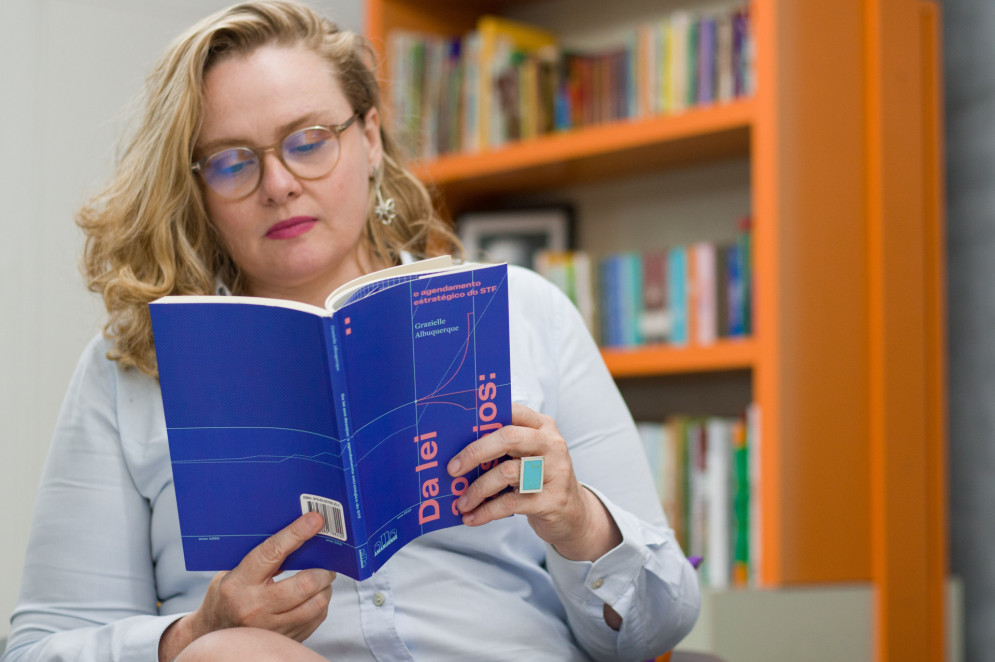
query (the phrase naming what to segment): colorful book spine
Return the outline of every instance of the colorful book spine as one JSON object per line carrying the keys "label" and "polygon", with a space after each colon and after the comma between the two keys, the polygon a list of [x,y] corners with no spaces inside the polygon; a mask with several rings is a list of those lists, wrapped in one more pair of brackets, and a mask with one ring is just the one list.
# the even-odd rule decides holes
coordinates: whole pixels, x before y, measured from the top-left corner
{"label": "colorful book spine", "polygon": [[693,270],[691,277],[694,295],[693,300],[693,318],[694,341],[699,344],[705,345],[714,343],[717,338],[718,323],[716,289],[717,268],[716,245],[710,242],[697,242],[691,246]]}
{"label": "colorful book spine", "polygon": [[667,289],[670,308],[671,324],[670,342],[677,345],[686,345],[690,339],[689,315],[688,278],[688,255],[686,247],[680,246],[669,250],[667,262]]}
{"label": "colorful book spine", "polygon": [[744,337],[746,333],[746,299],[744,273],[745,264],[742,248],[738,242],[725,248],[727,270],[726,275],[727,307],[727,334],[731,337]]}
{"label": "colorful book spine", "polygon": [[732,518],[732,539],[733,556],[731,578],[732,585],[741,587],[748,585],[750,581],[750,463],[745,419],[737,419],[732,424],[733,497]]}
{"label": "colorful book spine", "polygon": [[697,64],[697,104],[702,105],[711,104],[715,98],[715,68],[717,44],[716,39],[716,19],[710,16],[702,19],[699,25],[699,34]]}
{"label": "colorful book spine", "polygon": [[737,241],[742,267],[741,275],[743,283],[742,289],[743,297],[741,302],[743,319],[744,335],[749,335],[755,333],[753,310],[754,304],[753,271],[752,241],[752,220],[748,217],[743,217],[739,223],[739,233]]}
{"label": "colorful book spine", "polygon": [[760,571],[763,555],[762,538],[761,533],[763,525],[761,515],[762,484],[761,461],[762,446],[761,423],[761,410],[755,402],[747,407],[746,415],[747,455],[749,482],[749,535],[750,547],[749,552],[750,584],[755,585],[762,585]]}
{"label": "colorful book spine", "polygon": [[668,47],[669,71],[668,75],[669,81],[667,100],[668,112],[679,113],[684,111],[687,105],[688,95],[687,91],[688,55],[688,40],[692,18],[688,11],[676,11],[670,17],[667,36]]}
{"label": "colorful book spine", "polygon": [[643,337],[639,322],[642,317],[643,301],[642,287],[643,283],[642,269],[642,257],[640,253],[631,252],[621,255],[622,266],[622,276],[621,291],[623,323],[623,345],[628,346],[636,346],[643,343]]}
{"label": "colorful book spine", "polygon": [[621,347],[625,344],[623,296],[623,276],[622,259],[620,255],[613,255],[604,259],[601,264],[600,292],[601,296],[602,340],[605,345],[611,347]]}
{"label": "colorful book spine", "polygon": [[644,341],[650,343],[659,343],[666,342],[670,336],[671,318],[668,303],[667,276],[667,251],[654,251],[643,256],[643,283],[642,287],[643,303],[640,326]]}

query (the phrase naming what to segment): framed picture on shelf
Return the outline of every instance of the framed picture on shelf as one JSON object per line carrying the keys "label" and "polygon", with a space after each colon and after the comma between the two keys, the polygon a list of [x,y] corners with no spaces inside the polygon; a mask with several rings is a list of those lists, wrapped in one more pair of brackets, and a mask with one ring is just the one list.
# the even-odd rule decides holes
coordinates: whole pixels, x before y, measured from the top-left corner
{"label": "framed picture on shelf", "polygon": [[506,262],[534,269],[536,253],[543,250],[566,251],[572,247],[573,211],[568,205],[535,208],[470,212],[461,215],[457,220],[457,230],[465,249],[467,259],[498,262]]}

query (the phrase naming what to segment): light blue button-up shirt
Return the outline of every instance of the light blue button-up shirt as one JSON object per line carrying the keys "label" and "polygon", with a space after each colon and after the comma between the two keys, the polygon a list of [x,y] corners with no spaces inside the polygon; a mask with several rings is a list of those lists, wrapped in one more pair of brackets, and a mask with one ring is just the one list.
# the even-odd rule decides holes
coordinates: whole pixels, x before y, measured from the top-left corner
{"label": "light blue button-up shirt", "polygon": [[[338,575],[326,621],[304,643],[329,659],[354,661],[449,660],[642,660],[669,650],[690,631],[701,602],[694,572],[679,548],[661,510],[634,423],[578,313],[560,291],[533,273],[512,267],[510,277],[512,398],[554,418],[569,447],[576,476],[602,500],[623,534],[623,543],[594,562],[569,562],[537,537],[522,515],[474,528],[462,526],[426,534],[403,548],[373,578],[360,582]],[[12,632],[3,661],[156,661],[159,637],[170,623],[198,607],[213,574],[185,571],[159,386],[155,380],[105,359],[111,344],[99,337],[86,349],[69,387],[39,491],[19,601],[12,619]],[[621,631],[613,631],[603,620],[604,603],[623,616]]]}

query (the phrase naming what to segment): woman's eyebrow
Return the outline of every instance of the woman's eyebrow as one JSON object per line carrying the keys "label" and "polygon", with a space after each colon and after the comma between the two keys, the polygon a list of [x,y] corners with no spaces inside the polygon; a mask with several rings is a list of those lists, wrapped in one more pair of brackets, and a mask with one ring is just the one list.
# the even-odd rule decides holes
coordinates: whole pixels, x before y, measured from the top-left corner
{"label": "woman's eyebrow", "polygon": [[[329,113],[318,111],[311,111],[275,128],[276,135],[283,137],[297,127],[316,126],[320,119]],[[211,154],[221,148],[241,146],[255,147],[250,140],[241,138],[232,137],[213,140],[196,147],[195,152],[202,154]]]}

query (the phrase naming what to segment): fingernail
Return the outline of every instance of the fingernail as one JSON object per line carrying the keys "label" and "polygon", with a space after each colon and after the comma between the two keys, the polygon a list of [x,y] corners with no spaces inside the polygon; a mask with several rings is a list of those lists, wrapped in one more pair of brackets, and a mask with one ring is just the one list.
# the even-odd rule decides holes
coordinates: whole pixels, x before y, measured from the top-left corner
{"label": "fingernail", "polygon": [[476,518],[476,515],[472,514],[466,514],[468,515],[464,515],[463,520],[464,524],[471,525],[475,522]]}
{"label": "fingernail", "polygon": [[463,511],[465,507],[466,503],[466,498],[461,496],[457,499],[456,504],[457,508],[461,511]]}
{"label": "fingernail", "polygon": [[450,475],[456,475],[460,468],[461,464],[458,458],[453,458],[447,466],[447,470]]}

